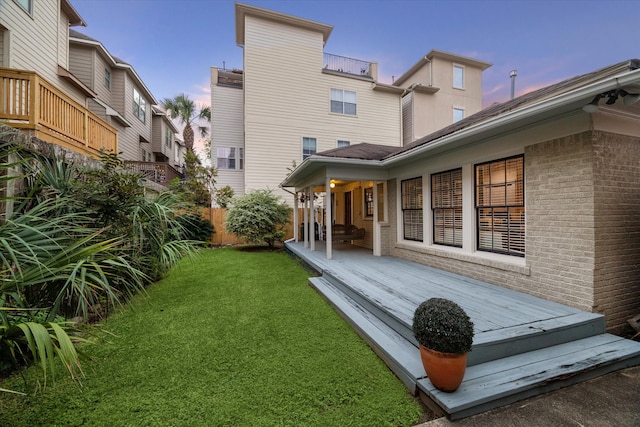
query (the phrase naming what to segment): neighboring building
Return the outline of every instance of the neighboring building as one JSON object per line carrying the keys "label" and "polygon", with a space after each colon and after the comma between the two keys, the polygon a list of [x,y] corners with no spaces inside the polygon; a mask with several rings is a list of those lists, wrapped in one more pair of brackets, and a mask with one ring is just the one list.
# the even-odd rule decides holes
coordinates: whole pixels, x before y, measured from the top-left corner
{"label": "neighboring building", "polygon": [[482,72],[492,64],[436,50],[432,50],[400,77],[394,81],[394,85],[404,88],[408,91],[402,98],[403,126],[403,145],[436,131],[475,113],[482,109]]}
{"label": "neighboring building", "polygon": [[89,103],[89,108],[119,130],[119,149],[123,160],[150,162],[155,161],[152,145],[152,106],[158,103],[131,65],[111,55],[101,42],[70,29],[69,47],[70,71],[97,94]]}
{"label": "neighboring building", "polygon": [[[559,83],[488,108],[401,148],[353,146],[312,155],[281,183],[298,193],[329,194],[333,202],[326,206],[328,216],[338,219],[344,209],[343,195],[357,188],[365,189],[350,208],[368,213],[366,238],[352,243],[372,249],[374,255],[391,255],[457,273],[606,316],[607,329],[618,333],[627,321],[640,313],[640,128],[640,60],[634,59]],[[327,257],[333,257],[331,239],[326,238]]]}
{"label": "neighboring building", "polygon": [[[69,26],[85,26],[84,21],[68,0],[36,1],[32,0],[0,1],[0,98],[6,101],[0,105],[0,119],[13,127],[21,129],[41,139],[87,155],[96,156],[100,149],[118,150],[118,131],[88,109],[88,100],[97,96],[95,91],[77,78],[70,70],[69,51]],[[29,93],[34,96],[24,96]]]}
{"label": "neighboring building", "polygon": [[[293,202],[292,196],[280,190],[278,184],[286,174],[312,154],[334,148],[364,143],[398,147],[402,145],[402,96],[418,90],[419,83],[434,82],[445,86],[444,73],[450,72],[449,83],[453,84],[454,63],[467,68],[464,89],[458,89],[455,95],[445,96],[447,89],[430,98],[430,102],[448,102],[450,113],[452,104],[473,112],[480,108],[476,98],[481,91],[481,80],[476,77],[489,64],[443,53],[431,53],[433,77],[424,81],[426,65],[419,63],[394,86],[378,82],[377,63],[358,60],[325,53],[323,49],[332,31],[332,26],[243,4],[236,4],[236,41],[243,49],[244,69],[230,71],[211,68],[212,103],[212,163],[218,167],[217,187],[231,186],[237,196],[251,190],[269,188],[275,190],[289,202]],[[451,113],[449,122],[444,122],[438,117],[434,124],[449,124],[454,121]],[[361,212],[352,212],[355,219]],[[414,103],[423,102],[417,96]],[[412,88],[401,87],[404,82]],[[423,107],[414,107],[416,113]]]}

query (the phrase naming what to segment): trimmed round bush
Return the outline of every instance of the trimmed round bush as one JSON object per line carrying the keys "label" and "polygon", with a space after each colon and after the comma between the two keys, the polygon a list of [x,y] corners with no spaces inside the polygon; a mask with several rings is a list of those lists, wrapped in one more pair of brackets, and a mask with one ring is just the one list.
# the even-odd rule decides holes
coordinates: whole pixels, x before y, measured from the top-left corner
{"label": "trimmed round bush", "polygon": [[413,324],[413,332],[418,343],[429,349],[445,353],[453,353],[457,354],[466,353],[471,350],[474,336],[473,322],[462,308],[451,300],[440,298],[431,298],[420,304],[414,313]]}

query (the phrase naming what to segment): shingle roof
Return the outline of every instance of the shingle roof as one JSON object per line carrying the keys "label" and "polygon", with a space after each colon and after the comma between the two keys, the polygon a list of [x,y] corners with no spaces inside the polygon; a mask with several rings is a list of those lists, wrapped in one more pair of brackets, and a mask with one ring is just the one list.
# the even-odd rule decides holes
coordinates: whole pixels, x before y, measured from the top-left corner
{"label": "shingle roof", "polygon": [[375,144],[362,143],[344,147],[337,148],[317,153],[317,155],[328,157],[349,158],[354,159],[377,160],[381,160],[398,149],[398,146],[387,146]]}
{"label": "shingle roof", "polygon": [[391,147],[365,143],[343,148],[334,149],[315,154],[319,156],[330,157],[352,158],[368,160],[382,160],[387,159],[429,143],[447,135],[452,134],[468,127],[515,110],[529,104],[559,95],[586,83],[600,79],[618,72],[622,69],[633,70],[640,68],[640,59],[631,59],[588,73],[567,79],[502,103],[496,103],[478,112],[455,123],[430,134],[402,147]]}

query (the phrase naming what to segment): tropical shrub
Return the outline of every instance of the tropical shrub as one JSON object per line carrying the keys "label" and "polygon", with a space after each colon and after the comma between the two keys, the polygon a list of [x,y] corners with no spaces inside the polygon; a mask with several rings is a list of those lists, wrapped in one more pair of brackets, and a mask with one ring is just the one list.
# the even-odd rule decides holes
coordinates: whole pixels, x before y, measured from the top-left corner
{"label": "tropical shrub", "polygon": [[284,227],[288,224],[291,212],[291,208],[283,202],[270,190],[257,190],[233,199],[231,208],[228,210],[225,221],[226,230],[240,238],[252,242],[258,243],[265,242],[273,249],[276,242],[281,241],[286,234]]}
{"label": "tropical shrub", "polygon": [[18,139],[0,134],[0,276],[0,370],[10,367],[14,369],[29,363],[37,363],[42,367],[45,380],[56,358],[60,359],[74,379],[81,373],[76,343],[85,341],[84,335],[79,335],[80,327],[64,320],[73,317],[90,318],[104,315],[109,309],[144,289],[145,285],[167,272],[180,258],[193,252],[202,243],[184,238],[186,230],[173,212],[183,210],[177,196],[168,192],[147,201],[139,175],[124,170],[123,163],[116,155],[102,155],[102,168],[85,169],[58,158],[53,151],[48,157],[29,154],[11,140]]}

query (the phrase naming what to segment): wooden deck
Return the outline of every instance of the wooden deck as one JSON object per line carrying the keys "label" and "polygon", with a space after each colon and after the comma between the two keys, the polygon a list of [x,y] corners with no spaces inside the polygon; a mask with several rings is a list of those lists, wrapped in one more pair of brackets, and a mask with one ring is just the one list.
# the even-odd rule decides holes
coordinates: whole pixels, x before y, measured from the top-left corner
{"label": "wooden deck", "polygon": [[[305,248],[303,243],[287,242],[286,249],[318,273],[318,277],[312,277],[309,281],[353,327],[413,393],[418,394],[435,410],[453,419],[458,419],[620,369],[640,364],[640,343],[605,333],[605,318],[601,315],[587,312],[459,275],[392,257],[373,257],[371,251],[346,244],[334,244],[333,260],[326,260],[323,242],[316,242],[316,251]],[[443,393],[433,387],[424,372],[411,328],[413,313],[420,302],[432,297],[450,298],[464,308],[474,323],[475,333],[473,349],[469,354],[467,371],[461,388],[453,393]]]}

